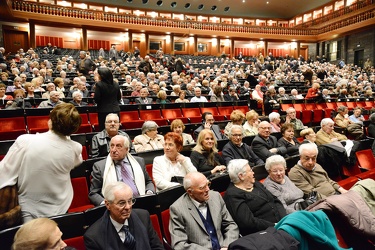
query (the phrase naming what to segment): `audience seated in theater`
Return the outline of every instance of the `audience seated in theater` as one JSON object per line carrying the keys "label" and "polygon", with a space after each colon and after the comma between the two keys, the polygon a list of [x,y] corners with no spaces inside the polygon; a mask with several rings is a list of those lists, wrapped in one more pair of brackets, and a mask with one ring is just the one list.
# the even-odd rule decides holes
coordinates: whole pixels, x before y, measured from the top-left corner
{"label": "audience seated in theater", "polygon": [[[233,110],[230,116],[230,122],[228,122],[224,130],[224,135],[227,137],[229,137],[229,134],[231,129],[233,125],[238,125],[242,127],[242,125],[245,119],[245,116],[241,110]],[[243,135],[245,136],[245,131]]]}
{"label": "audience seated in theater", "polygon": [[233,125],[230,130],[228,136],[230,141],[223,147],[222,154],[224,159],[226,163],[227,166],[229,162],[229,161],[235,159],[244,159],[248,160],[250,166],[254,166],[264,164],[264,161],[259,158],[252,150],[250,146],[245,143],[242,142],[244,130],[242,126],[237,125]]}
{"label": "audience seated in theater", "polygon": [[72,103],[75,106],[87,106],[88,104],[87,102],[83,102],[82,99],[83,97],[81,92],[80,91],[77,91],[73,92],[72,96],[73,100],[72,100],[68,103]]}
{"label": "audience seated in theater", "polygon": [[276,133],[281,132],[281,126],[280,121],[281,123],[280,114],[276,112],[273,112],[268,115],[270,121],[271,129],[271,133]]}
{"label": "audience seated in theater", "polygon": [[269,134],[271,134],[271,125],[266,121],[262,121],[259,125],[258,129],[259,133],[255,137],[252,142],[252,149],[255,154],[261,159],[265,162],[267,158],[272,155],[279,154],[284,156],[286,153],[286,148],[282,146],[278,145],[276,137],[275,137]]}
{"label": "audience seated in theater", "polygon": [[311,99],[315,98],[315,99],[319,97],[320,94],[321,96],[321,93],[319,89],[320,88],[320,84],[315,80],[316,81],[313,81],[312,87],[308,89],[308,91],[305,97],[307,99]]}
{"label": "audience seated in theater", "polygon": [[224,96],[224,100],[230,102],[234,102],[239,100],[239,98],[237,94],[237,90],[236,87],[229,87],[229,91],[227,95],[226,93]]}
{"label": "audience seated in theater", "polygon": [[[42,94],[42,98],[47,99],[51,98],[50,97],[51,90],[52,91],[56,91],[55,86],[55,84],[51,82],[46,85],[46,92],[45,92]],[[65,97],[64,93],[59,91],[59,97],[61,98],[65,98]]]}
{"label": "audience seated in theater", "polygon": [[22,83],[22,78],[18,76],[16,76],[13,81],[13,85],[7,86],[6,91],[8,93],[13,92],[17,89],[25,90],[24,89],[22,86],[21,81]]}
{"label": "audience seated in theater", "polygon": [[71,89],[69,92],[68,97],[72,97],[73,92],[77,91],[77,90],[81,92],[84,98],[85,97],[89,97],[89,92],[86,88],[86,87],[85,83],[80,80],[77,83],[77,88],[75,89]]}
{"label": "audience seated in theater", "polygon": [[334,121],[330,118],[323,118],[321,122],[321,129],[317,132],[316,137],[316,144],[318,145],[322,145],[334,142],[340,141],[347,140],[346,136],[341,134],[334,131]]}
{"label": "audience seated in theater", "polygon": [[60,100],[60,93],[56,91],[51,91],[50,94],[50,98],[48,100],[44,101],[43,101],[39,104],[38,108],[52,108],[58,105],[59,104],[64,103],[64,102]]}
{"label": "audience seated in theater", "polygon": [[14,98],[10,95],[6,95],[6,85],[4,83],[0,83],[0,100],[11,100]]}
{"label": "audience seated in theater", "polygon": [[218,192],[210,191],[209,186],[209,182],[203,174],[196,172],[187,174],[184,179],[183,183],[186,193],[171,205],[170,210],[170,221],[169,230],[171,234],[172,248],[177,250],[190,249],[227,249],[230,243],[239,238],[239,231],[237,226],[232,217],[229,213],[221,196]]}
{"label": "audience seated in theater", "polygon": [[253,91],[251,96],[254,101],[255,99],[258,103],[263,104],[263,100],[264,94],[261,90],[261,85],[257,84],[255,87],[255,90]]}
{"label": "audience seated in theater", "polygon": [[307,195],[313,191],[316,191],[318,200],[326,197],[331,195],[343,193],[348,192],[343,188],[336,182],[330,179],[327,173],[322,166],[316,163],[318,154],[318,148],[316,144],[312,143],[305,143],[300,146],[299,151],[300,157],[300,161],[289,171],[288,175],[291,181],[300,189]]}
{"label": "audience seated in theater", "polygon": [[50,219],[46,218],[38,218],[30,221],[26,223],[19,229],[15,235],[12,247],[13,250],[17,250],[32,249],[34,250],[39,249],[73,249],[66,246],[68,245],[61,239],[62,233],[59,228],[56,222]]}
{"label": "audience seated in theater", "polygon": [[286,157],[291,156],[298,155],[298,149],[300,144],[299,142],[294,135],[294,129],[293,124],[289,123],[288,123],[281,125],[281,132],[282,136],[278,141],[279,146],[282,146],[286,148],[286,153],[284,156]]}
{"label": "audience seated in theater", "polygon": [[37,92],[41,92],[41,93],[45,92],[45,90],[42,86],[43,82],[43,78],[41,77],[36,77],[32,79],[31,82],[34,85],[35,89],[34,91]]}
{"label": "audience seated in theater", "polygon": [[[348,130],[346,131],[356,139],[359,139],[363,137],[363,122],[358,120],[354,115],[354,113],[352,117],[359,121],[360,122],[355,122],[350,119],[348,115],[348,108],[345,106],[339,106],[337,110],[338,114],[336,116],[334,120],[336,125],[342,128]],[[361,110],[359,107],[357,110],[358,117],[360,116]]]}
{"label": "audience seated in theater", "polygon": [[278,89],[278,93],[280,93],[276,95],[276,98],[279,103],[280,101],[281,100],[288,100],[290,99],[289,95],[285,93],[285,89],[286,88],[280,87]]}
{"label": "audience seated in theater", "polygon": [[157,96],[156,103],[165,104],[171,103],[170,100],[167,99],[167,96],[166,91],[162,90],[160,90],[157,94]]}
{"label": "audience seated in theater", "polygon": [[255,180],[254,173],[246,160],[242,159],[237,159],[229,161],[228,170],[231,181],[228,188],[225,193],[224,200],[228,210],[239,227],[240,233],[243,236],[263,230],[273,226],[286,215],[286,211],[280,200],[269,191],[259,182]]}
{"label": "audience seated in theater", "polygon": [[160,250],[164,249],[162,243],[156,233],[150,219],[150,215],[147,210],[139,209],[131,209],[136,200],[132,190],[128,185],[122,182],[115,182],[110,184],[104,189],[105,205],[107,209],[102,217],[89,227],[84,236],[84,241],[86,249],[111,249],[115,250],[128,249],[141,249]]}
{"label": "audience seated in theater", "polygon": [[24,91],[20,89],[16,89],[13,93],[13,100],[8,100],[6,104],[6,109],[17,109],[32,108],[32,107],[31,103],[26,100],[25,99],[25,93]]}
{"label": "audience seated in theater", "polygon": [[155,121],[145,121],[141,128],[142,132],[142,134],[135,137],[133,141],[133,144],[136,152],[140,152],[154,150],[162,149],[164,144],[164,140],[162,135],[159,135],[157,130],[158,126]]}
{"label": "audience seated in theater", "polygon": [[187,99],[185,99],[186,95],[186,91],[185,90],[181,90],[179,93],[179,98],[178,98],[174,101],[177,103],[187,103],[190,101]]}
{"label": "audience seated in theater", "polygon": [[221,86],[217,85],[218,86],[215,86],[213,91],[213,95],[211,95],[210,100],[210,102],[221,102],[225,101],[223,93],[223,88]]}
{"label": "audience seated in theater", "polygon": [[290,99],[295,100],[297,100],[304,99],[303,95],[298,93],[298,90],[296,89],[292,89],[291,92]]}
{"label": "audience seated in theater", "polygon": [[225,171],[226,168],[224,159],[218,154],[217,145],[217,141],[212,130],[207,129],[203,129],[199,134],[197,140],[197,145],[193,148],[191,153],[190,158],[193,164],[199,172],[203,173],[207,177]]}
{"label": "audience seated in theater", "polygon": [[[135,89],[131,94],[132,97],[138,97],[140,96],[140,92],[142,88],[142,83],[140,82],[136,82],[135,85]],[[147,93],[148,95],[148,90]]]}
{"label": "audience seated in theater", "polygon": [[306,128],[308,129],[304,129],[300,131],[300,136],[304,139],[301,144],[310,143],[316,143],[316,138],[317,138],[316,134],[312,128]]}
{"label": "audience seated in theater", "polygon": [[285,158],[279,155],[274,155],[267,158],[265,166],[266,169],[269,174],[263,183],[267,190],[268,190],[276,197],[280,200],[286,210],[287,214],[289,214],[297,210],[298,210],[296,203],[304,200],[303,198],[304,194],[303,191],[296,187],[292,181],[287,177],[285,173],[287,168]]}
{"label": "audience seated in theater", "polygon": [[120,135],[116,135],[110,139],[110,151],[105,159],[95,162],[91,175],[91,183],[89,195],[90,201],[97,206],[105,203],[104,200],[103,194],[106,187],[110,184],[121,181],[127,184],[132,190],[135,197],[144,195],[145,194],[151,194],[155,192],[155,188],[152,181],[145,168],[145,163],[143,158],[131,155],[129,151],[130,147],[130,141],[126,136]]}
{"label": "audience seated in theater", "polygon": [[245,136],[254,136],[258,134],[258,128],[260,120],[259,119],[259,115],[255,110],[251,110],[246,113],[246,121],[243,126],[245,132]]}
{"label": "audience seated in theater", "polygon": [[181,119],[176,119],[174,120],[173,120],[170,126],[171,131],[176,133],[182,136],[183,140],[183,146],[193,144],[195,144],[195,142],[191,135],[183,132],[185,130],[185,126]]}
{"label": "audience seated in theater", "polygon": [[135,103],[138,104],[152,104],[152,98],[150,98],[148,97],[149,93],[147,88],[143,88],[140,90],[140,94],[139,97],[135,99]]}
{"label": "audience seated in theater", "polygon": [[289,123],[293,124],[294,128],[294,130],[301,130],[305,128],[307,128],[307,126],[304,126],[304,125],[300,119],[296,118],[296,111],[293,107],[289,107],[286,111],[286,118],[285,123]]}
{"label": "audience seated in theater", "polygon": [[208,129],[212,130],[215,136],[216,140],[220,140],[225,139],[225,137],[222,133],[220,128],[218,125],[214,124],[215,121],[213,116],[211,112],[204,112],[202,115],[202,125],[197,128],[194,132],[195,139],[196,138],[197,138],[199,133],[204,129]]}
{"label": "audience seated in theater", "polygon": [[264,95],[264,111],[265,115],[271,114],[270,113],[274,110],[279,110],[280,106],[280,105],[276,98],[276,93],[275,89],[271,88],[269,89],[268,89]]}
{"label": "audience seated in theater", "polygon": [[119,130],[120,124],[118,115],[114,113],[111,113],[106,116],[105,123],[105,129],[93,136],[92,140],[91,149],[91,157],[93,158],[106,156],[109,154],[110,150],[110,142],[111,138],[117,135],[121,135],[126,137],[129,141],[129,149],[130,153],[135,153],[135,149],[134,148],[131,140],[127,133],[121,130]]}
{"label": "audience seated in theater", "polygon": [[349,116],[349,118],[353,123],[357,123],[363,126],[363,121],[365,121],[365,119],[363,115],[362,114],[362,109],[359,107],[355,107],[353,110],[353,114]]}
{"label": "audience seated in theater", "polygon": [[202,96],[201,89],[199,87],[195,87],[194,90],[194,94],[196,95],[192,98],[191,98],[190,102],[208,102],[206,98],[207,97]]}
{"label": "audience seated in theater", "polygon": [[183,147],[183,143],[181,135],[174,132],[168,132],[164,137],[165,142],[164,145],[164,155],[160,156],[154,158],[152,171],[155,184],[158,191],[174,186],[181,184],[181,179],[188,173],[197,171],[197,170],[192,163],[189,157],[186,157],[179,153]]}
{"label": "audience seated in theater", "polygon": [[[41,97],[40,93],[35,93],[35,89],[34,85],[31,84],[33,83],[27,82],[26,82],[24,86],[26,91],[26,98],[28,99],[41,98]],[[1,96],[0,98],[1,100]]]}
{"label": "audience seated in theater", "polygon": [[[66,213],[70,205],[73,198],[73,190],[70,178],[70,170],[82,163],[82,145],[71,140],[69,136],[77,131],[81,123],[81,117],[78,112],[72,104],[63,103],[58,105],[50,112],[48,124],[49,132],[34,134],[27,134],[19,136],[0,163],[0,188],[8,186],[17,185],[18,191],[18,197],[22,212],[22,217],[24,222],[28,221],[34,218],[51,216]],[[48,157],[40,157],[48,153]]]}

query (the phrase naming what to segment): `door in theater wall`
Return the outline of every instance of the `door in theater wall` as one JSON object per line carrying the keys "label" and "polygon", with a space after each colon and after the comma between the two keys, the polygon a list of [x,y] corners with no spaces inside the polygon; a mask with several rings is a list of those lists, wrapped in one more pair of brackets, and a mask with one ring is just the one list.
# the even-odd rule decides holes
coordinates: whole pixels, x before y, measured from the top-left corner
{"label": "door in theater wall", "polygon": [[4,42],[4,46],[6,50],[6,52],[10,52],[13,54],[17,52],[20,48],[24,49],[25,53],[29,48],[28,38],[28,34],[27,32],[11,30],[3,30]]}
{"label": "door in theater wall", "polygon": [[354,52],[354,65],[357,65],[359,67],[363,67],[364,63],[364,50],[362,49],[363,50],[358,50]]}

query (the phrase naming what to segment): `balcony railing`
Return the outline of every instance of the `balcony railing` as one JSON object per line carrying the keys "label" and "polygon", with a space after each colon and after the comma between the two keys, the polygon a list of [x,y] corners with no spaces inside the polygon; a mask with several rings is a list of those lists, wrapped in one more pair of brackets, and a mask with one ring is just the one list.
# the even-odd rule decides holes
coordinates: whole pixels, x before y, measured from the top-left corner
{"label": "balcony railing", "polygon": [[[301,36],[314,36],[328,32],[350,25],[367,20],[371,19],[375,17],[375,4],[370,0],[372,8],[368,8],[368,0],[366,4],[357,3],[353,8],[347,7],[323,17],[291,28],[287,27],[264,26],[244,25],[217,23],[211,23],[187,20],[178,20],[161,18],[141,17],[131,14],[106,13],[101,11],[85,10],[67,7],[48,5],[40,3],[20,1],[13,1],[13,11],[17,11],[29,13],[36,13],[42,15],[56,16],[86,20],[91,20],[127,24],[147,26],[154,26],[176,28],[194,30],[206,30],[215,32],[219,31],[224,32],[236,32],[238,33],[282,35]],[[357,11],[366,6],[368,10],[345,19],[345,15],[353,11]],[[339,15],[342,19],[323,25],[328,21],[332,20],[338,17]],[[318,28],[313,28],[318,24],[324,24]]]}

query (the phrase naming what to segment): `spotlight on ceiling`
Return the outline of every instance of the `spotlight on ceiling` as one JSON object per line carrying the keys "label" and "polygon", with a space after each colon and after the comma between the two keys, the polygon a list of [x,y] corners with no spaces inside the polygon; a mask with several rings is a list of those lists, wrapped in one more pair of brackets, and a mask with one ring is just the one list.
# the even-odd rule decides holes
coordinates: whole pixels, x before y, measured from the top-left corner
{"label": "spotlight on ceiling", "polygon": [[217,10],[217,6],[215,5],[211,7],[212,12],[213,11]]}
{"label": "spotlight on ceiling", "polygon": [[157,0],[157,5],[160,6],[162,6],[163,2],[164,1],[159,0],[158,2]]}
{"label": "spotlight on ceiling", "polygon": [[143,4],[147,4],[148,2],[148,0],[142,0],[142,2]]}
{"label": "spotlight on ceiling", "polygon": [[224,10],[226,12],[228,12],[230,9],[230,7],[225,7]]}
{"label": "spotlight on ceiling", "polygon": [[171,5],[172,8],[174,8],[178,5],[177,4],[176,2],[172,2]]}
{"label": "spotlight on ceiling", "polygon": [[127,0],[128,3],[132,3],[133,0]]}
{"label": "spotlight on ceiling", "polygon": [[204,7],[203,3],[202,5],[201,3],[198,7],[199,10],[202,10]]}
{"label": "spotlight on ceiling", "polygon": [[190,3],[186,3],[184,7],[187,9],[190,8],[191,4]]}

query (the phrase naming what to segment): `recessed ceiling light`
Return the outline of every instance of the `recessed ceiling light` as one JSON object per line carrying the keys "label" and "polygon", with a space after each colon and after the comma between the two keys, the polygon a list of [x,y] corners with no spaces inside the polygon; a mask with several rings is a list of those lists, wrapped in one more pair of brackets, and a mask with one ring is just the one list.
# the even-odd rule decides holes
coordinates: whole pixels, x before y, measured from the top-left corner
{"label": "recessed ceiling light", "polygon": [[186,3],[184,7],[187,9],[190,8],[191,4],[190,3]]}
{"label": "recessed ceiling light", "polygon": [[203,3],[202,5],[201,3],[198,7],[199,10],[202,10],[204,7]]}
{"label": "recessed ceiling light", "polygon": [[230,10],[230,7],[225,7],[224,10],[226,12]]}
{"label": "recessed ceiling light", "polygon": [[148,2],[148,0],[142,0],[142,2],[143,4],[147,4]]}
{"label": "recessed ceiling light", "polygon": [[171,5],[172,8],[174,8],[178,5],[177,4],[176,2],[172,2]]}
{"label": "recessed ceiling light", "polygon": [[128,3],[132,3],[133,0],[127,0]]}
{"label": "recessed ceiling light", "polygon": [[157,0],[157,5],[160,6],[162,6],[163,2],[164,1],[159,0],[158,2]]}
{"label": "recessed ceiling light", "polygon": [[212,12],[213,11],[217,10],[217,6],[215,5],[211,7]]}

